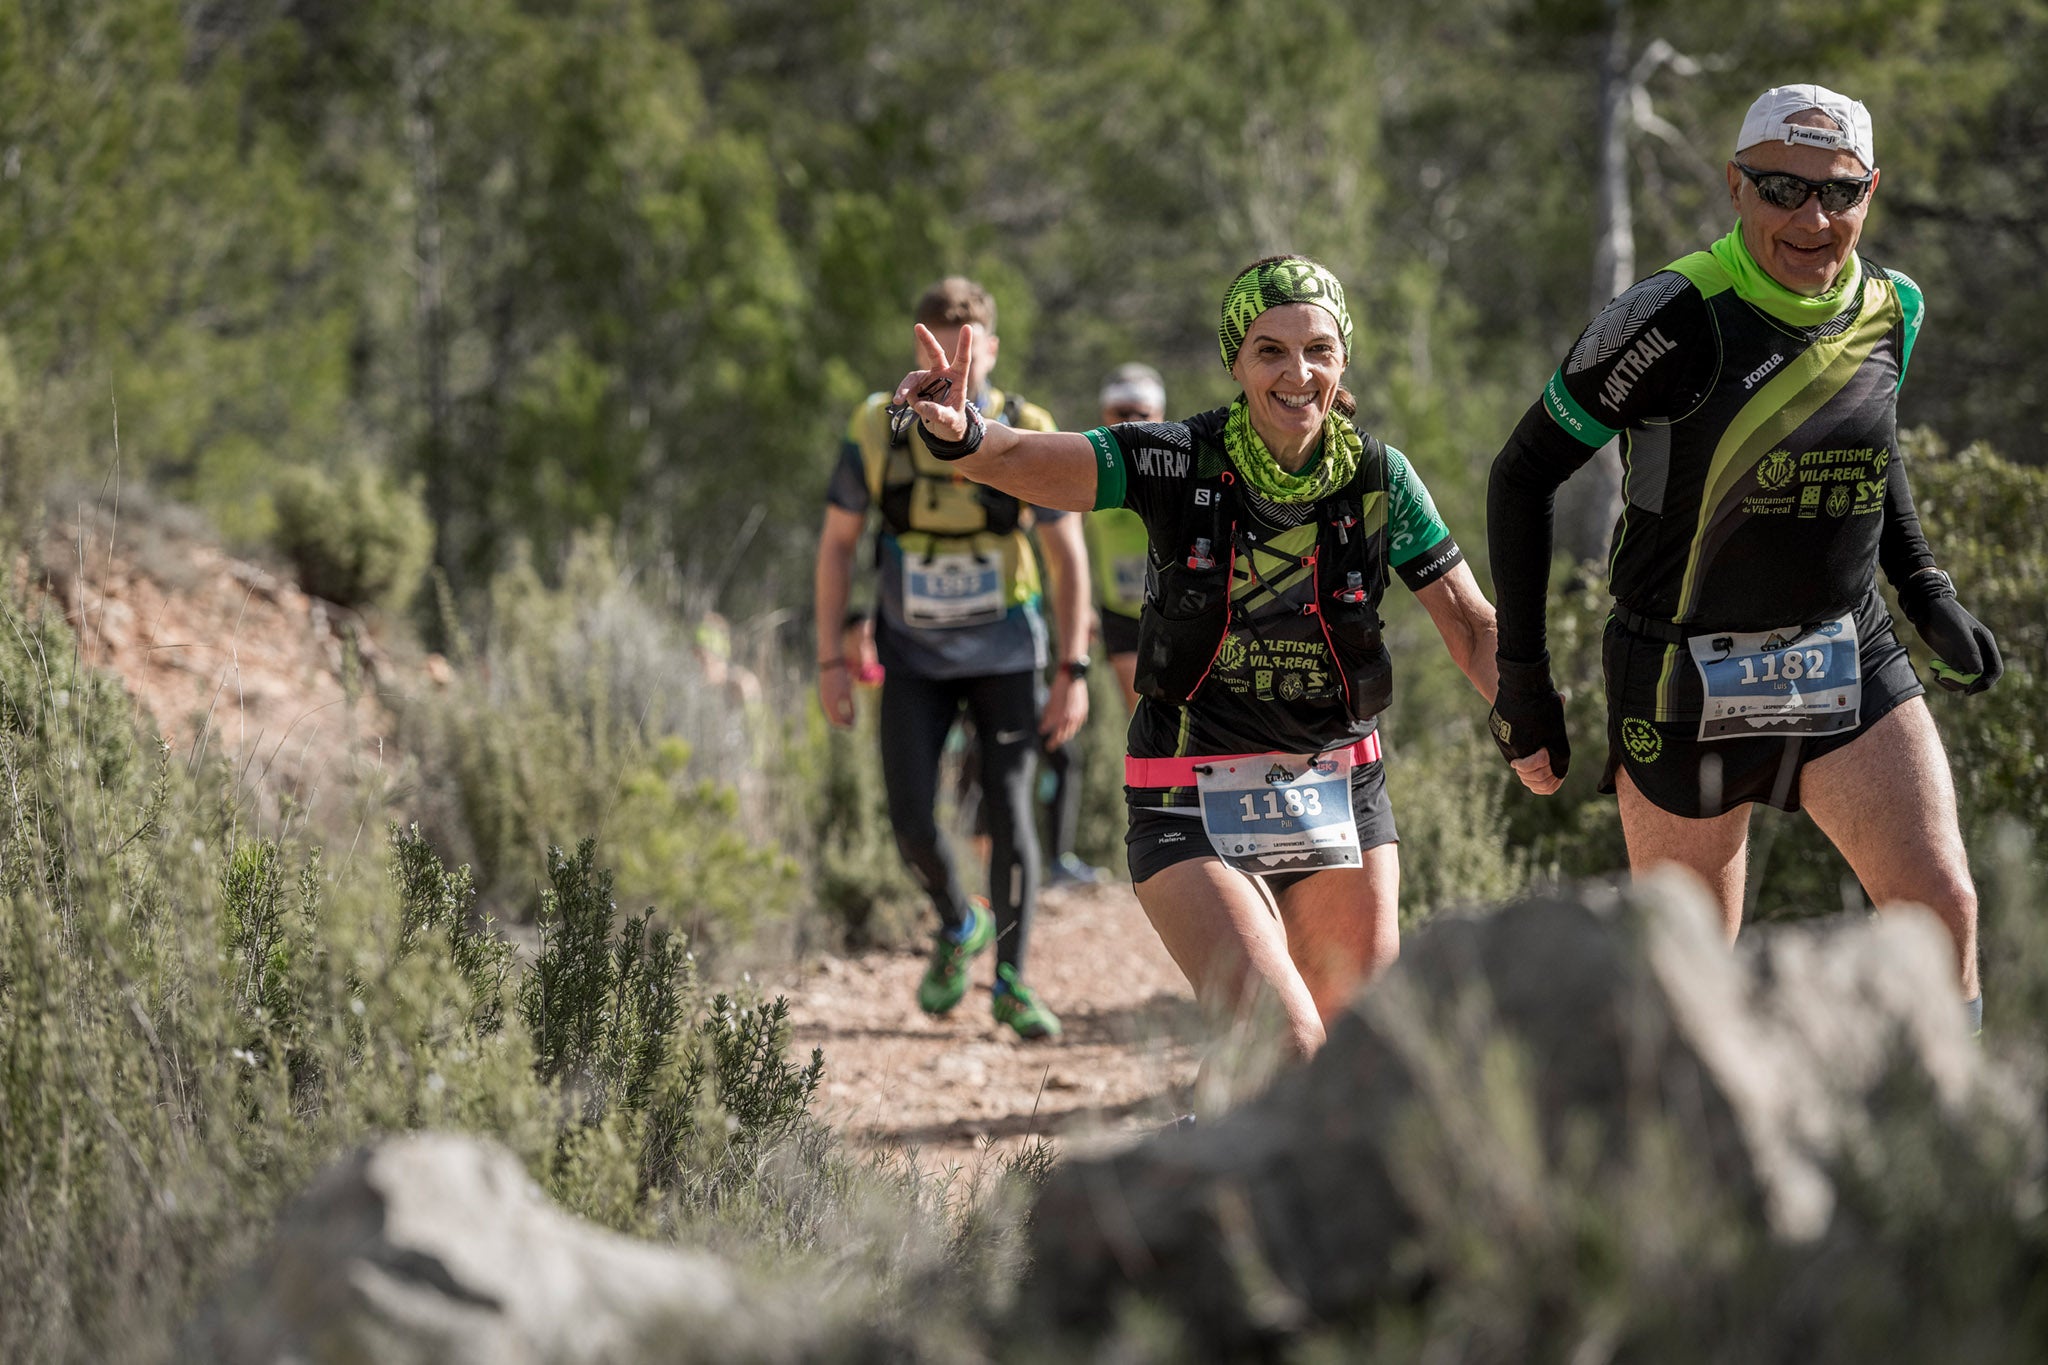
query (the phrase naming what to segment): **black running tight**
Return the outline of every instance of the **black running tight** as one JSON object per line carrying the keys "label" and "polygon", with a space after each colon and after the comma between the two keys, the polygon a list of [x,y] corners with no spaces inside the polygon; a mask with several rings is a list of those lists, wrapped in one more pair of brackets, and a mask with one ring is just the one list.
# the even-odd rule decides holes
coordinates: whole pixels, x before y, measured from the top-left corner
{"label": "black running tight", "polygon": [[1036,675],[1030,672],[956,679],[921,679],[891,668],[883,681],[880,700],[880,741],[890,820],[900,853],[948,929],[956,929],[967,917],[966,899],[954,861],[940,833],[935,808],[945,738],[964,710],[973,721],[985,817],[990,838],[989,901],[995,913],[999,961],[1010,964],[1022,978],[1030,917],[1040,877],[1040,853],[1031,808],[1032,757],[1038,749]]}

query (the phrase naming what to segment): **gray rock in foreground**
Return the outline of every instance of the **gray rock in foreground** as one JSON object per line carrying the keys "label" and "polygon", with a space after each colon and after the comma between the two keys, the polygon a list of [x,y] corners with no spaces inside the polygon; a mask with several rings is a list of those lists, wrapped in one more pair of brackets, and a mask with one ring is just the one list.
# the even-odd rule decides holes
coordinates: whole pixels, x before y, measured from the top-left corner
{"label": "gray rock in foreground", "polygon": [[188,1334],[181,1357],[233,1365],[280,1365],[284,1362],[373,1361],[381,1365],[553,1365],[635,1359],[657,1334],[669,1338],[668,1359],[700,1358],[677,1347],[677,1334],[731,1315],[740,1297],[729,1268],[709,1255],[657,1247],[607,1232],[562,1212],[546,1199],[511,1152],[493,1143],[448,1134],[396,1138],[362,1150],[327,1171],[285,1210],[270,1250],[204,1313]]}
{"label": "gray rock in foreground", "polygon": [[1359,1322],[1429,1291],[1431,1270],[1414,1248],[1431,1211],[1487,1209],[1506,1227],[1543,1220],[1562,1183],[1602,1181],[1640,1155],[1646,1132],[1668,1141],[1690,1184],[1777,1245],[1798,1247],[1828,1234],[1837,1199],[1834,1171],[1871,1167],[1887,1110],[1904,1105],[1956,1128],[1990,1112],[2039,1155],[2038,1133],[2019,1105],[1992,1084],[1961,1019],[1946,934],[1926,915],[1752,934],[1731,954],[1698,890],[1685,880],[1652,880],[1622,893],[1597,887],[1476,917],[1439,919],[1415,934],[1394,971],[1358,1000],[1316,1058],[1225,1118],[1106,1158],[1063,1165],[1033,1211],[1033,1268],[1018,1318],[1086,1336],[1101,1331],[1131,1296],[1148,1298],[1219,1358],[1256,1350],[1317,1324]]}

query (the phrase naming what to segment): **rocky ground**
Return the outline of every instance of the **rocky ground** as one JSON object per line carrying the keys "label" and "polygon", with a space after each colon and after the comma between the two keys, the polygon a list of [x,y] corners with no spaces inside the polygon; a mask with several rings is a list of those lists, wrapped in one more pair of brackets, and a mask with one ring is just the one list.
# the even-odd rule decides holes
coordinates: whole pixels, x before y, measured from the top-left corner
{"label": "rocky ground", "polygon": [[378,633],[357,614],[310,596],[274,571],[226,554],[165,511],[120,514],[105,504],[91,504],[51,521],[36,570],[20,559],[15,571],[58,603],[77,636],[84,663],[115,674],[179,764],[191,768],[223,756],[259,815],[271,821],[289,813],[333,826],[344,822],[338,800],[388,789],[404,766],[391,740],[392,718],[379,695],[393,687],[432,685],[424,662],[401,668],[378,642]]}
{"label": "rocky ground", "polygon": [[992,954],[975,961],[974,989],[951,1015],[934,1019],[918,1010],[914,993],[925,962],[921,951],[876,951],[848,958],[823,958],[772,983],[791,1000],[798,1049],[824,1048],[827,1066],[820,1110],[858,1146],[912,1148],[924,1168],[970,1167],[989,1153],[1013,1151],[1037,1135],[1051,1138],[1062,1151],[1113,1143],[1162,1124],[1186,1109],[1195,1064],[1196,1010],[1183,978],[1160,944],[1126,883],[1053,889],[1042,896],[1028,960],[1028,979],[1065,1025],[1059,1041],[1025,1042],[990,1020],[987,985],[993,974]]}

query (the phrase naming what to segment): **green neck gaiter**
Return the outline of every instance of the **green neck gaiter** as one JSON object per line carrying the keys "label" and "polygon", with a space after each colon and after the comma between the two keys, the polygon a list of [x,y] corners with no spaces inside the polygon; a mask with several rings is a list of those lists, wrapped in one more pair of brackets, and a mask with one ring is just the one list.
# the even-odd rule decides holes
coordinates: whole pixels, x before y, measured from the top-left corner
{"label": "green neck gaiter", "polygon": [[1819,296],[1806,296],[1789,289],[1770,276],[1756,261],[1745,244],[1739,222],[1726,236],[1712,244],[1708,251],[1728,273],[1738,296],[1776,319],[1798,327],[1817,327],[1835,319],[1859,297],[1862,280],[1860,257],[1853,251],[1830,289]]}
{"label": "green neck gaiter", "polygon": [[1273,503],[1310,503],[1348,484],[1358,469],[1363,453],[1362,441],[1352,423],[1333,408],[1326,416],[1319,453],[1301,473],[1288,473],[1278,463],[1249,422],[1246,398],[1239,396],[1231,406],[1224,432],[1225,448],[1235,468],[1248,485]]}

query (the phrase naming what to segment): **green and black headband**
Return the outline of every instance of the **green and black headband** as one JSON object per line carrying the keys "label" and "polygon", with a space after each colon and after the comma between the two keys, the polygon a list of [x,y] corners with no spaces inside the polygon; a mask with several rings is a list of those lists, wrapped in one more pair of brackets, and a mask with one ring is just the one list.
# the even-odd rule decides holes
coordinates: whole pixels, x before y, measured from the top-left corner
{"label": "green and black headband", "polygon": [[1352,325],[1342,285],[1328,269],[1305,257],[1289,256],[1261,262],[1245,269],[1231,284],[1223,301],[1218,337],[1224,367],[1230,369],[1255,319],[1270,308],[1286,304],[1305,303],[1324,308],[1336,322],[1347,357],[1351,351]]}

